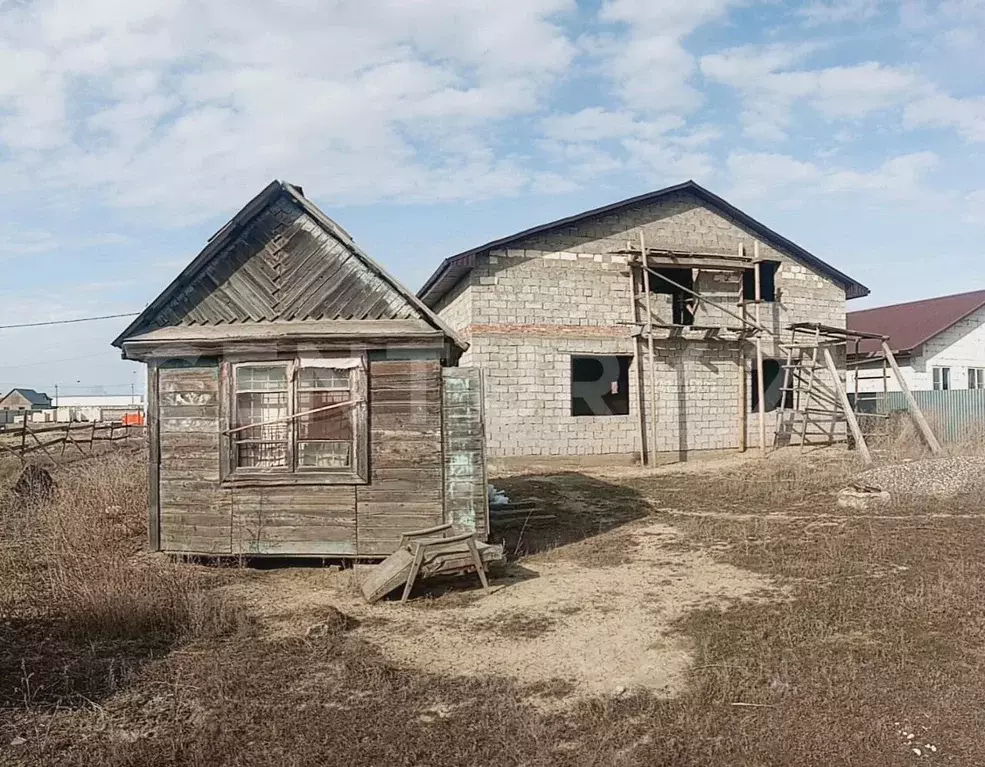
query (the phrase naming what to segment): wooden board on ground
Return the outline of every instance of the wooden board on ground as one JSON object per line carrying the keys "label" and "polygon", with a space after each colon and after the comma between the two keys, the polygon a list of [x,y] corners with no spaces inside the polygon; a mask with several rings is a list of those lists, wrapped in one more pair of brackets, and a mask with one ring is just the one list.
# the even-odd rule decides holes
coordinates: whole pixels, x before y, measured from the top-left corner
{"label": "wooden board on ground", "polygon": [[374,567],[367,577],[362,581],[361,590],[366,601],[372,603],[382,598],[405,583],[410,573],[414,558],[410,551],[405,548],[400,548],[385,560]]}

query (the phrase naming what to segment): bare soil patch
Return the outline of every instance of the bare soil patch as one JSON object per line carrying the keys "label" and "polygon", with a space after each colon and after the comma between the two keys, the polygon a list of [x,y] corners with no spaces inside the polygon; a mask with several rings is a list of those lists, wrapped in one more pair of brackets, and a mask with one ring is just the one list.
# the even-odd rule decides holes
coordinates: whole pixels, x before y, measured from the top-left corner
{"label": "bare soil patch", "polygon": [[[307,617],[330,603],[363,623],[351,634],[375,645],[381,654],[399,666],[455,676],[503,676],[527,683],[569,682],[575,695],[591,695],[638,688],[669,696],[681,690],[690,656],[687,642],[672,630],[675,622],[690,611],[701,608],[724,608],[734,600],[761,596],[770,589],[767,578],[716,561],[706,554],[682,551],[678,531],[665,523],[647,522],[576,544],[589,561],[587,565],[561,551],[524,561],[515,578],[494,579],[494,593],[438,609],[402,607],[396,601],[365,605],[345,578],[320,578],[318,572],[272,571],[244,586],[229,587],[265,615],[276,636],[303,634]],[[590,551],[592,544],[608,553],[608,535],[620,547],[629,544],[631,561],[600,566]]]}

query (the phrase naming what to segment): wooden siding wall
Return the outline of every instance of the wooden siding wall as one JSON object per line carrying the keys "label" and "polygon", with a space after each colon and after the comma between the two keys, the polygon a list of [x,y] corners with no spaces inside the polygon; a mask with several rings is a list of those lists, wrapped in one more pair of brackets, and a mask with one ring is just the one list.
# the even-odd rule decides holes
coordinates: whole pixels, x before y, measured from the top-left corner
{"label": "wooden siding wall", "polygon": [[442,461],[441,364],[435,360],[371,361],[369,375],[370,401],[370,456],[371,480],[369,485],[357,486],[357,535],[360,555],[382,555],[394,552],[402,532],[434,526],[443,522]]}
{"label": "wooden siding wall", "polygon": [[475,530],[484,541],[488,536],[488,500],[485,464],[482,385],[481,370],[477,368],[447,368],[443,371],[443,425],[445,518],[464,530]]}
{"label": "wooden siding wall", "polygon": [[204,361],[192,367],[158,367],[160,450],[160,548],[165,551],[211,554],[262,554],[348,556],[383,556],[395,550],[401,532],[440,524],[444,518],[442,426],[442,369],[438,360],[389,361],[369,359],[370,484],[353,486],[220,487],[219,469],[221,422],[219,360]]}

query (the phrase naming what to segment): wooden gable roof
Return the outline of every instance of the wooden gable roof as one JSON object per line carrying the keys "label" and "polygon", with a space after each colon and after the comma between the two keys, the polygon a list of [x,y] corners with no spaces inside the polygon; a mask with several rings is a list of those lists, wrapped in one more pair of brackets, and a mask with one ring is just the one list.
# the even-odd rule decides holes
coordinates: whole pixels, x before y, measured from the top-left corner
{"label": "wooden gable roof", "polygon": [[458,335],[407,289],[355,245],[347,233],[306,198],[298,187],[275,180],[228,222],[189,265],[113,342],[114,347],[164,328],[187,328],[193,335],[208,327],[221,326],[233,337],[237,328],[261,324],[274,331],[281,323],[295,325],[311,322],[324,329],[326,322],[336,322],[340,334],[349,322],[358,320],[365,338],[367,322],[380,321],[391,330],[401,325],[440,332],[463,350],[468,347]]}

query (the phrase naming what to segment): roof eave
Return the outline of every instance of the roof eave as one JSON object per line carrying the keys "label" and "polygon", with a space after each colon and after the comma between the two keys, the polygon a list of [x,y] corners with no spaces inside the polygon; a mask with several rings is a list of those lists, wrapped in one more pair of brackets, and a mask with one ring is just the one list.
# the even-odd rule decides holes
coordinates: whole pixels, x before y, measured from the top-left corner
{"label": "roof eave", "polygon": [[[825,274],[837,284],[844,288],[848,300],[867,296],[871,292],[869,288],[836,269],[800,246],[787,239],[726,201],[690,179],[685,182],[624,200],[531,228],[463,252],[445,259],[416,294],[426,303],[432,305],[445,294],[432,295],[446,273],[459,261],[553,229],[563,227],[582,220],[633,205],[654,200],[677,192],[688,191],[725,212],[759,234]],[[446,291],[452,287],[454,283],[447,286]]]}

